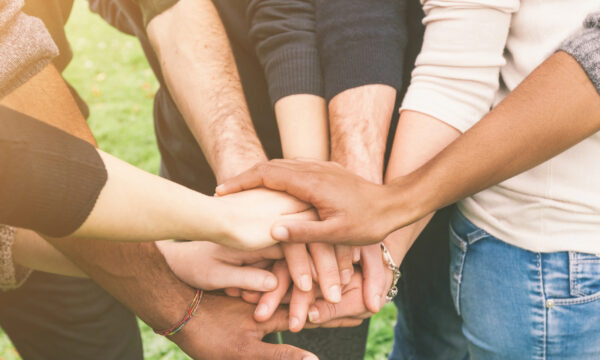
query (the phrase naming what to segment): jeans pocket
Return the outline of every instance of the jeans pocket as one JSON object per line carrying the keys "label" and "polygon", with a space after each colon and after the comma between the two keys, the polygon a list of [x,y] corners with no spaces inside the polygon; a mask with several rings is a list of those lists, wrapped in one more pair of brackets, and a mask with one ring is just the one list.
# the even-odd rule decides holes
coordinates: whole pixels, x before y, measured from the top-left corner
{"label": "jeans pocket", "polygon": [[449,273],[450,277],[450,288],[453,301],[457,314],[460,315],[460,290],[462,279],[464,263],[468,244],[467,240],[458,235],[451,225],[449,230],[450,236],[450,269]]}
{"label": "jeans pocket", "polygon": [[600,299],[600,256],[576,252],[569,252],[569,287],[571,298],[558,300],[562,303],[569,304],[584,303]]}

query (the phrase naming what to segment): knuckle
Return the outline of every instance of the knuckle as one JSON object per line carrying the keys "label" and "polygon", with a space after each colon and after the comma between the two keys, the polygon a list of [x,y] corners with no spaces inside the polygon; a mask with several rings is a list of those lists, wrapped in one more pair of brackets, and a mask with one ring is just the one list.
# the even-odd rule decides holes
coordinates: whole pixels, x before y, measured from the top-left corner
{"label": "knuckle", "polygon": [[327,314],[329,319],[335,319],[337,316],[337,307],[333,304],[327,302],[326,304]]}
{"label": "knuckle", "polygon": [[287,346],[280,345],[274,350],[273,355],[273,359],[278,360],[282,360],[289,359],[292,355],[290,350]]}

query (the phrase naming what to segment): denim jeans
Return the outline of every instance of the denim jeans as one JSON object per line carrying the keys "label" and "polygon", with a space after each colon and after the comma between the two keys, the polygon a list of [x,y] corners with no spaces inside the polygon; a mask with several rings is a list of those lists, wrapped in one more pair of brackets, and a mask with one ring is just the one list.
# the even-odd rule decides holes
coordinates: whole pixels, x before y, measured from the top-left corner
{"label": "denim jeans", "polygon": [[454,210],[450,223],[450,251],[451,259],[450,274],[451,292],[456,310],[463,318],[463,332],[467,339],[471,359],[579,359],[600,359],[600,257],[590,254],[571,252],[540,253],[528,251],[505,243],[472,224],[458,210]]}

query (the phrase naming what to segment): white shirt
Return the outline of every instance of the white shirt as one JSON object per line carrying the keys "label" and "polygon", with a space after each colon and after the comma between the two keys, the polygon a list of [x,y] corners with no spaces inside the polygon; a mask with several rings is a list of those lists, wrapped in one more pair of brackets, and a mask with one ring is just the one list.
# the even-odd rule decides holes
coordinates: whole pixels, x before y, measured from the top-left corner
{"label": "white shirt", "polygon": [[[580,28],[587,14],[600,8],[600,0],[424,0],[426,30],[422,50],[417,59],[410,86],[401,109],[418,111],[434,117],[464,132],[480,119],[509,92],[558,48],[561,42]],[[462,213],[477,226],[506,242],[533,251],[576,251],[600,254],[600,131],[552,159],[530,170],[463,200],[458,205]]]}

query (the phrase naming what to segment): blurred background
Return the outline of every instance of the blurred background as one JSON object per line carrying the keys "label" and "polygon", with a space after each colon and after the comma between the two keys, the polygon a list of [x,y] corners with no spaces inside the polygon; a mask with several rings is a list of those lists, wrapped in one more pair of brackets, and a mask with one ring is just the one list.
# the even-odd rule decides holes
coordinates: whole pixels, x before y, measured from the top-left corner
{"label": "blurred background", "polygon": [[[159,156],[155,140],[152,118],[153,100],[158,84],[146,61],[145,57],[136,38],[121,33],[111,27],[98,16],[89,12],[87,0],[76,0],[67,27],[67,35],[72,47],[74,58],[64,73],[65,78],[74,86],[89,106],[90,112],[89,122],[100,148],[132,164],[152,173],[158,173]],[[395,306],[389,304],[371,320],[366,360],[386,360],[392,345],[395,316]],[[172,359],[190,359],[168,340],[153,333],[151,329],[140,321],[143,339],[145,359],[153,360]],[[0,360],[15,360],[20,358],[7,336],[0,329]]]}

